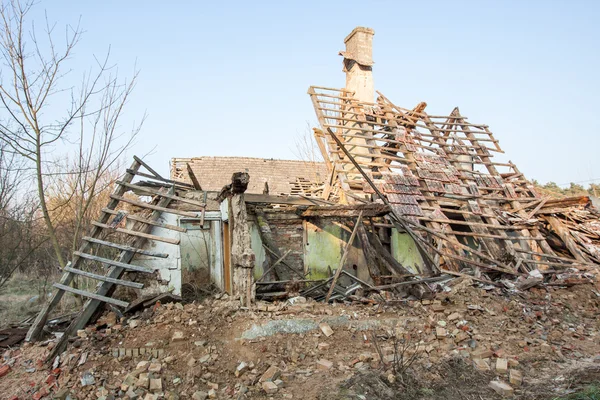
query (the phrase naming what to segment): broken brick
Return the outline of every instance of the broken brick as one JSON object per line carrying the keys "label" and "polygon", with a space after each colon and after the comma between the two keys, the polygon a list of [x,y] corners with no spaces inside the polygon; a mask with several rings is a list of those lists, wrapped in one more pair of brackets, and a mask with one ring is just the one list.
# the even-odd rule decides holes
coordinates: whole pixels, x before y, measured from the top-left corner
{"label": "broken brick", "polygon": [[259,382],[264,382],[273,381],[277,379],[280,375],[281,372],[279,368],[275,366],[270,366],[263,374],[259,380]]}
{"label": "broken brick", "polygon": [[0,366],[0,377],[2,377],[6,375],[10,372],[10,366],[8,365],[4,365]]}
{"label": "broken brick", "polygon": [[504,397],[509,397],[513,395],[514,393],[514,389],[509,385],[503,382],[499,381],[491,381],[489,385],[495,392]]}
{"label": "broken brick", "polygon": [[496,372],[499,374],[506,374],[508,371],[508,364],[507,359],[503,358],[498,358],[496,361]]}
{"label": "broken brick", "polygon": [[321,330],[326,337],[330,337],[334,333],[330,326],[325,322],[323,322],[319,324],[319,326]]}
{"label": "broken brick", "polygon": [[512,368],[509,372],[509,380],[510,384],[515,385],[513,386],[520,387],[522,384],[523,379],[521,371],[513,369]]}
{"label": "broken brick", "polygon": [[317,361],[317,368],[323,370],[328,370],[332,368],[333,366],[333,362],[323,359],[321,359]]}
{"label": "broken brick", "polygon": [[277,393],[277,392],[279,388],[274,382],[268,381],[264,381],[266,382],[262,382],[262,389],[268,394],[272,394]]}

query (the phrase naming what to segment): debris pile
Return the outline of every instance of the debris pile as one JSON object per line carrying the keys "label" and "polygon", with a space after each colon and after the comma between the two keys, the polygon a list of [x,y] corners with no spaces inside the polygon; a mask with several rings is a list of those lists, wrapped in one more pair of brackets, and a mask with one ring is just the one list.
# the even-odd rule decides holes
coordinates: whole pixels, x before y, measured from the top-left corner
{"label": "debris pile", "polygon": [[354,302],[327,304],[300,297],[280,302],[259,302],[248,309],[225,295],[217,295],[198,303],[156,303],[120,318],[113,312],[106,313],[93,325],[79,331],[68,349],[53,360],[49,370],[42,362],[56,344],[56,338],[4,353],[0,390],[21,399],[46,397],[80,399],[118,398],[137,399],[205,399],[209,398],[230,399],[259,398],[323,399],[360,374],[377,374],[391,392],[400,393],[403,373],[434,385],[444,382],[443,372],[437,368],[450,360],[459,360],[465,368],[485,378],[487,383],[478,389],[488,398],[496,391],[504,396],[536,390],[535,382],[553,370],[553,378],[572,363],[592,363],[599,352],[598,343],[600,298],[597,289],[588,284],[567,288],[550,286],[522,291],[485,285],[466,278],[454,279],[449,289],[428,300],[410,300],[400,305],[380,303],[371,305]]}

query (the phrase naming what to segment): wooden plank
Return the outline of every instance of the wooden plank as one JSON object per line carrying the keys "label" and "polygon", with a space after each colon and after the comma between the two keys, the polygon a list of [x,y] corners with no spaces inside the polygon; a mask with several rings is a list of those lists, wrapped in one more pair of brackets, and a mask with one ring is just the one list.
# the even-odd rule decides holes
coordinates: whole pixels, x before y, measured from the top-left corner
{"label": "wooden plank", "polygon": [[159,179],[152,175],[137,171],[133,171],[132,169],[127,169],[126,171],[131,174],[151,179],[158,180],[164,183],[168,184],[167,187],[175,186],[187,190],[191,190],[195,187],[191,184],[190,184],[183,182],[171,180],[165,178]]}
{"label": "wooden plank", "polygon": [[103,263],[105,264],[122,268],[126,270],[130,270],[140,272],[149,273],[153,273],[155,269],[130,264],[104,258],[85,253],[77,252],[72,253],[76,256],[87,259]]}
{"label": "wooden plank", "polygon": [[100,301],[111,304],[121,307],[126,308],[129,304],[129,303],[109,297],[103,296],[78,289],[71,288],[70,286],[63,285],[56,282],[53,286],[61,290]]}
{"label": "wooden plank", "polygon": [[325,298],[325,303],[328,303],[334,290],[336,284],[338,279],[341,274],[342,270],[348,255],[350,249],[358,231],[358,227],[362,224],[363,212],[361,211],[358,216],[354,227],[350,237],[345,247],[344,252],[341,259],[335,274],[332,282],[331,282],[329,290]]}
{"label": "wooden plank", "polygon": [[156,196],[159,196],[169,198],[172,200],[193,205],[201,208],[205,208],[206,204],[193,200],[184,198],[179,196],[167,194],[155,189],[150,188],[142,186],[135,184],[128,183],[116,180],[116,183],[124,186],[135,191],[138,191]]}
{"label": "wooden plank", "polygon": [[109,282],[120,285],[140,289],[142,289],[144,285],[140,283],[125,280],[117,279],[102,275],[96,274],[89,272],[76,269],[69,267],[65,267],[65,270],[72,273],[94,279],[102,281]]}
{"label": "wooden plank", "polygon": [[[292,250],[290,249],[289,249],[265,271],[264,272],[260,278],[258,278],[256,283],[264,278],[268,272],[269,273],[272,270],[287,257]],[[285,281],[280,281],[283,282],[289,282],[289,280],[283,280]]]}
{"label": "wooden plank", "polygon": [[[176,225],[168,224],[155,221],[138,216],[137,215],[127,214],[126,218],[130,220],[139,222],[158,227],[179,232],[186,233],[188,229],[180,227]],[[119,213],[118,211],[106,209],[104,209],[101,211],[116,215]]]}
{"label": "wooden plank", "polygon": [[529,220],[533,218],[536,213],[541,209],[548,200],[548,198],[544,198],[533,210],[524,217],[525,220]]}
{"label": "wooden plank", "polygon": [[297,213],[303,217],[350,217],[355,218],[362,212],[364,217],[378,217],[386,215],[390,212],[390,207],[384,204],[370,203],[362,205],[350,205],[328,206],[310,206],[304,210],[298,210]]}
{"label": "wooden plank", "polygon": [[[89,299],[84,305],[83,309],[79,315],[69,326],[59,341],[46,358],[47,361],[52,360],[59,354],[63,352],[68,342],[70,336],[74,335],[76,331],[83,328],[89,321],[96,312],[102,303],[95,299]],[[110,295],[115,286],[110,282],[102,282],[97,289],[97,294],[103,296]],[[118,266],[111,266],[106,275],[107,276],[118,279],[127,270]],[[135,253],[127,251],[123,251],[117,260],[127,265],[133,258]],[[136,237],[131,244],[132,247],[139,248],[143,247],[146,239],[141,237]],[[158,204],[162,207],[167,207],[171,199],[161,198]],[[154,211],[149,219],[157,220],[162,213],[158,211]],[[149,230],[151,227],[146,225],[143,229]],[[174,187],[171,187],[169,192],[174,193]]]}
{"label": "wooden plank", "polygon": [[142,237],[148,239],[167,243],[177,245],[181,242],[179,239],[166,238],[158,236],[137,231],[135,231],[123,228],[116,228],[106,224],[102,224],[92,220],[92,225],[102,228],[126,234],[131,236]]}
{"label": "wooden plank", "polygon": [[135,161],[136,161],[146,168],[150,173],[154,175],[157,179],[164,180],[164,178],[157,172],[153,169],[140,158],[134,155],[133,157]]}
{"label": "wooden plank", "polygon": [[289,196],[269,195],[257,194],[245,193],[244,198],[246,203],[255,203],[278,204],[305,205],[307,206],[314,205],[320,205],[329,204],[329,203],[318,198],[306,198],[295,196]]}
{"label": "wooden plank", "polygon": [[[54,294],[50,302],[45,305],[37,316],[35,321],[32,325],[26,337],[26,341],[34,341],[38,340],[45,324],[49,314],[60,301],[65,291],[57,290]],[[141,164],[134,160],[124,176],[122,180],[130,183],[138,171]],[[65,273],[61,279],[60,283],[66,285],[70,284],[74,276],[72,273]],[[102,232],[101,228],[94,226],[89,235],[91,237],[96,237]],[[121,186],[116,186],[114,194],[121,197],[127,189]],[[119,201],[112,199],[108,203],[106,209],[114,210],[117,206]],[[110,217],[109,213],[103,212],[98,222],[107,223]],[[86,251],[91,244],[84,241],[78,249],[82,252]],[[70,265],[74,268],[78,268],[79,258]]]}
{"label": "wooden plank", "polygon": [[151,204],[129,199],[119,196],[111,195],[110,197],[115,200],[121,201],[130,204],[134,205],[139,207],[172,214],[194,218],[198,218],[198,213],[192,212],[187,212],[179,210],[162,207]]}
{"label": "wooden plank", "polygon": [[189,163],[186,163],[186,166],[188,174],[194,186],[194,189],[199,191],[202,190],[201,186],[194,172]]}
{"label": "wooden plank", "polygon": [[131,251],[136,253],[150,256],[160,258],[168,258],[169,255],[166,253],[158,253],[142,249],[134,248],[130,246],[115,243],[85,236],[81,239],[83,240],[97,244],[122,250],[127,251]]}

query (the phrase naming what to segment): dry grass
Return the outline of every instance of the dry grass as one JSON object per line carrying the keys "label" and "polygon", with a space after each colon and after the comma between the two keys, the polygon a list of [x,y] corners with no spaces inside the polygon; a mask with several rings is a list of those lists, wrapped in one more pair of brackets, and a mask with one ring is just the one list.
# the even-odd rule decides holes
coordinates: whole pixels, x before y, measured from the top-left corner
{"label": "dry grass", "polygon": [[[42,306],[44,296],[48,297],[51,289],[51,284],[55,281],[55,277],[48,281],[28,277],[23,274],[15,274],[7,284],[0,289],[0,328],[16,324],[30,317],[34,316],[38,313]],[[72,311],[76,303],[75,299],[71,296],[65,296],[53,314],[57,315],[66,313]]]}

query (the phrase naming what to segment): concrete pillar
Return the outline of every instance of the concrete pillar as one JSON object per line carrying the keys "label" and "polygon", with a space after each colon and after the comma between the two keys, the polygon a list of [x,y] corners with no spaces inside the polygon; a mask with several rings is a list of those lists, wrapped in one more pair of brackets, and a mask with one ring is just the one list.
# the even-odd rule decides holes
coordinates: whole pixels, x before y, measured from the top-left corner
{"label": "concrete pillar", "polygon": [[347,50],[339,52],[344,58],[344,71],[346,74],[346,89],[355,92],[355,98],[363,102],[373,103],[375,96],[374,86],[372,72],[373,59],[372,58],[372,42],[374,34],[374,29],[363,27],[356,27],[344,40]]}

